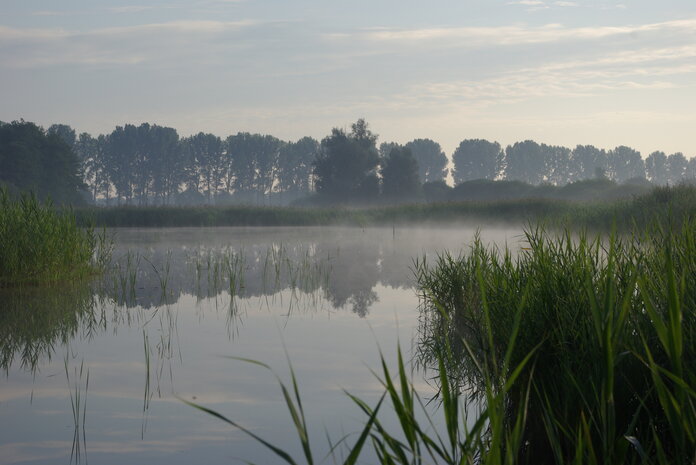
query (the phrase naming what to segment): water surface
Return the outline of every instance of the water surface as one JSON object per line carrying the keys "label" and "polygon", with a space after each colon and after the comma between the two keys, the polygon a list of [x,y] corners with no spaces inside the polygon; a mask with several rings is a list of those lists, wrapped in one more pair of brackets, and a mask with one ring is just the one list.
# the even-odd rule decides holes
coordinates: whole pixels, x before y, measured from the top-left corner
{"label": "water surface", "polygon": [[[40,291],[5,292],[0,295],[0,361],[6,376],[0,382],[0,463],[184,464],[193,463],[276,463],[275,457],[235,429],[181,402],[183,398],[212,408],[300,456],[300,449],[274,376],[261,367],[229,358],[250,358],[268,363],[281,378],[288,380],[288,355],[298,378],[313,441],[319,454],[327,452],[326,433],[335,440],[360,428],[364,417],[343,393],[344,389],[374,404],[383,390],[370,370],[379,368],[379,347],[388,361],[394,361],[398,341],[409,358],[418,322],[418,302],[411,269],[414,259],[467,248],[476,231],[465,228],[181,228],[177,229],[117,229],[112,272],[94,282]],[[483,241],[519,248],[520,231],[485,229]],[[414,373],[415,382],[425,397],[431,394],[426,374]]]}

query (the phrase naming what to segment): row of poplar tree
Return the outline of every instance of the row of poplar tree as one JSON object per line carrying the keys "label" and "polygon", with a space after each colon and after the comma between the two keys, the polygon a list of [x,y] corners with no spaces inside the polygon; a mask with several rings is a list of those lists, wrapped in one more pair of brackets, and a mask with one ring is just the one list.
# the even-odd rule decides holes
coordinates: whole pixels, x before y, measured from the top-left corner
{"label": "row of poplar tree", "polygon": [[[402,201],[419,198],[424,183],[443,183],[449,174],[449,161],[439,144],[429,139],[417,139],[402,145],[391,143],[377,144],[377,136],[361,118],[347,130],[336,128],[320,142],[308,136],[290,143],[269,135],[242,133],[223,138],[203,132],[182,139],[174,128],[148,124],[118,126],[111,133],[94,137],[87,133],[78,134],[69,126],[58,123],[48,128],[46,135],[63,139],[78,157],[81,174],[93,202],[113,204],[173,204],[229,203],[284,204],[316,192],[316,198],[331,201],[368,201],[380,198]],[[591,178],[604,177],[620,183],[635,179],[647,180],[655,184],[673,184],[685,179],[696,177],[696,158],[688,159],[681,153],[667,155],[662,152],[654,152],[644,159],[638,151],[623,145],[609,151],[589,145],[580,145],[573,149],[525,141],[502,148],[499,143],[478,139],[465,139],[452,154],[452,178],[456,184],[476,179],[517,180],[532,184],[546,183],[560,185]]]}

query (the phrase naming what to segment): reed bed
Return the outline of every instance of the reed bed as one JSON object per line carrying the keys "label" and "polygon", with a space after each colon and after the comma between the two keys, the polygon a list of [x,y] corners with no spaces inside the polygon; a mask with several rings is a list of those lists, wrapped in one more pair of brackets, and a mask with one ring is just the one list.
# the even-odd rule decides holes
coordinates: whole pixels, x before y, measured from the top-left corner
{"label": "reed bed", "polygon": [[421,260],[415,266],[421,294],[420,362],[427,366],[437,367],[444,353],[445,371],[470,397],[484,397],[491,386],[499,391],[515,370],[532,354],[531,362],[518,374],[523,381],[506,393],[504,421],[508,428],[519,420],[518,411],[524,406],[523,446],[517,451],[517,463],[694,463],[696,448],[695,370],[696,342],[696,238],[693,222],[687,221],[677,229],[651,228],[642,234],[591,239],[586,235],[552,235],[539,228],[526,232],[526,246],[518,251],[490,249],[477,239],[464,256],[441,255],[432,266]]}
{"label": "reed bed", "polygon": [[505,199],[494,201],[454,201],[438,203],[417,203],[404,205],[351,207],[345,206],[317,207],[278,207],[246,206],[213,207],[129,206],[76,209],[78,223],[87,225],[94,221],[98,226],[113,227],[178,227],[201,226],[296,226],[345,225],[361,227],[376,225],[387,226],[418,223],[476,223],[525,224],[531,222],[543,222],[556,225],[568,225],[596,230],[609,230],[613,225],[626,232],[636,225],[644,227],[653,222],[696,215],[696,185],[681,184],[676,186],[656,187],[645,194],[621,200],[587,202],[539,198]]}
{"label": "reed bed", "polygon": [[5,189],[0,189],[0,287],[43,284],[68,281],[88,275],[107,263],[110,250],[110,243],[105,233],[98,234],[92,227],[79,227],[71,210],[56,210],[50,202],[40,203],[34,195],[25,195],[14,199]]}

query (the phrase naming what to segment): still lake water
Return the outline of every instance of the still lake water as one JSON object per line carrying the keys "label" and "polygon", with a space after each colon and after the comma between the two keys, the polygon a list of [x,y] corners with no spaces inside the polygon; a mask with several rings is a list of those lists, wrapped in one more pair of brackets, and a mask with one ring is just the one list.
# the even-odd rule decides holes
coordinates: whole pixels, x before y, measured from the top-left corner
{"label": "still lake water", "polygon": [[[413,260],[427,256],[432,260],[438,252],[466,250],[476,231],[467,228],[197,228],[116,230],[113,271],[92,283],[39,292],[35,290],[0,294],[0,361],[6,376],[0,381],[0,464],[112,464],[267,463],[278,463],[274,456],[240,431],[181,402],[182,398],[214,409],[300,457],[299,443],[274,375],[264,368],[229,357],[251,358],[268,364],[283,380],[290,380],[286,351],[297,375],[317,459],[328,452],[327,433],[334,441],[361,428],[364,417],[344,393],[344,389],[374,405],[383,389],[370,370],[379,370],[379,348],[390,363],[396,360],[397,340],[409,360],[417,343],[418,303],[412,271]],[[485,242],[517,249],[522,239],[519,231],[486,228],[481,234]],[[424,399],[434,392],[427,382],[429,374],[414,372],[414,382]]]}

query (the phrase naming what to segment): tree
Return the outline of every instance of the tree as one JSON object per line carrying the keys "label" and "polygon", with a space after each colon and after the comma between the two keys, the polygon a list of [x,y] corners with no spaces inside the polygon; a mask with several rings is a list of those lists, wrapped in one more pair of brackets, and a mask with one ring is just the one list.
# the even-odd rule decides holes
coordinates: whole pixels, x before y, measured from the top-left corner
{"label": "tree", "polygon": [[61,204],[82,203],[85,186],[80,176],[80,166],[78,158],[68,144],[55,133],[49,134],[33,123],[21,121],[0,125],[0,184],[7,186],[12,191],[32,191],[40,198],[44,199],[49,197],[55,202]]}
{"label": "tree", "polygon": [[228,137],[225,142],[226,146],[228,167],[226,184],[228,192],[234,191],[235,196],[244,200],[250,200],[253,194],[256,171],[256,161],[253,152],[253,146],[252,135],[249,133],[240,133]]}
{"label": "tree", "polygon": [[571,164],[574,168],[573,180],[581,180],[592,179],[597,177],[598,170],[602,170],[603,176],[606,174],[608,164],[606,152],[602,149],[601,150],[591,145],[577,145],[573,150],[571,156]]}
{"label": "tree", "polygon": [[454,167],[453,176],[455,185],[469,180],[480,179],[487,179],[492,180],[496,178],[499,173],[500,165],[502,157],[500,144],[496,142],[492,143],[486,140],[478,139],[468,139],[462,141],[453,154],[453,159]]}
{"label": "tree", "polygon": [[664,152],[659,151],[655,151],[646,158],[644,163],[647,178],[654,184],[660,185],[664,185],[668,183],[669,179],[667,165],[667,157]]}
{"label": "tree", "polygon": [[393,142],[384,142],[380,144],[379,149],[379,156],[382,160],[387,158],[391,152],[393,148],[394,148],[400,147],[400,144]]}
{"label": "tree", "polygon": [[151,190],[154,196],[158,197],[161,204],[169,204],[172,197],[177,195],[181,185],[185,180],[185,170],[186,158],[179,140],[179,136],[176,130],[172,128],[153,125],[150,129],[148,140],[148,154],[152,183]]}
{"label": "tree", "polygon": [[685,156],[680,152],[669,155],[667,159],[667,170],[669,183],[673,185],[677,184],[687,176],[688,166],[689,163]]}
{"label": "tree", "polygon": [[255,197],[257,203],[265,201],[266,196],[272,192],[277,177],[279,166],[279,155],[283,142],[273,136],[267,135],[244,133],[238,133],[237,135],[228,137],[226,142],[229,168],[228,179],[228,186],[233,187],[236,197],[248,201]]}
{"label": "tree", "polygon": [[392,149],[388,157],[383,160],[380,173],[382,177],[382,191],[384,196],[391,200],[399,199],[406,200],[414,200],[420,193],[421,185],[420,181],[418,164],[415,158],[407,147],[397,147]]}
{"label": "tree", "polygon": [[182,144],[187,165],[185,178],[188,189],[204,193],[207,203],[212,203],[214,196],[223,183],[224,176],[227,166],[226,154],[222,140],[217,136],[201,132],[183,140]]}
{"label": "tree", "polygon": [[74,129],[68,125],[64,124],[53,124],[48,128],[47,133],[48,136],[55,135],[61,139],[71,148],[73,148],[77,142],[76,133]]}
{"label": "tree", "polygon": [[572,163],[572,153],[569,148],[561,146],[549,146],[541,143],[542,150],[545,154],[546,165],[544,182],[545,181],[557,186],[567,184],[575,179],[577,168]]}
{"label": "tree", "polygon": [[319,142],[310,137],[305,137],[297,141],[285,144],[280,148],[278,163],[278,190],[282,193],[290,193],[294,197],[309,193],[313,187],[312,176],[312,164],[319,151]]}
{"label": "tree", "polygon": [[96,203],[99,195],[103,195],[108,202],[110,191],[110,182],[107,169],[106,148],[106,137],[102,135],[95,139],[89,134],[85,132],[80,135],[75,144],[75,151],[81,163],[81,170],[83,178],[90,188],[92,201]]}
{"label": "tree", "polygon": [[696,182],[696,157],[691,157],[688,162],[687,169],[685,174],[685,178],[690,182],[692,183]]}
{"label": "tree", "polygon": [[452,190],[453,189],[442,180],[438,181],[430,182],[422,184],[422,190],[424,198],[428,202],[444,202],[448,200]]}
{"label": "tree", "polygon": [[620,184],[627,180],[632,178],[645,177],[645,168],[644,163],[639,152],[629,147],[623,146],[619,146],[609,152],[607,156],[608,163],[607,172],[609,178],[614,180]]}
{"label": "tree", "polygon": [[134,186],[133,187],[134,172],[136,171],[137,143],[137,128],[133,125],[127,124],[122,127],[118,126],[110,133],[107,139],[106,160],[107,172],[116,192],[117,201],[120,205],[122,199],[126,204],[130,204],[133,198]]}
{"label": "tree", "polygon": [[256,135],[255,140],[257,149],[255,153],[257,170],[255,180],[255,188],[258,196],[260,196],[261,203],[265,203],[267,197],[272,193],[278,172],[279,164],[279,152],[284,143],[275,137],[270,135]]}
{"label": "tree", "polygon": [[519,180],[531,184],[538,184],[545,179],[546,169],[546,156],[545,152],[539,144],[530,140],[522,142],[518,142],[511,146],[508,146],[505,151],[505,180]]}
{"label": "tree", "polygon": [[447,157],[441,148],[439,144],[429,139],[415,139],[404,146],[410,150],[418,164],[419,172],[419,178],[421,183],[438,181],[443,180],[447,177],[448,171],[447,167],[448,163]]}
{"label": "tree", "polygon": [[331,135],[322,140],[319,154],[314,163],[315,184],[317,193],[325,198],[336,201],[364,200],[377,195],[379,187],[378,179],[375,173],[379,160],[376,144],[377,136],[370,131],[366,122],[361,119],[354,124],[349,135],[343,129],[333,128]]}

